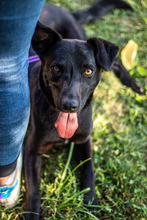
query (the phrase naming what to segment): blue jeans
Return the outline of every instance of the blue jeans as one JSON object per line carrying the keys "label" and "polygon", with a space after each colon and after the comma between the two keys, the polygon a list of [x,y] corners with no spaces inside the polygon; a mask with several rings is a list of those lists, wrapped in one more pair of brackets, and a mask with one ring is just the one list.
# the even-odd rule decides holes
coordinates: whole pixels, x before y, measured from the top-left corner
{"label": "blue jeans", "polygon": [[44,2],[44,0],[0,0],[0,178],[11,174],[15,168],[18,155],[22,146],[28,124],[30,109],[29,87],[28,84],[28,52],[30,45],[31,39]]}

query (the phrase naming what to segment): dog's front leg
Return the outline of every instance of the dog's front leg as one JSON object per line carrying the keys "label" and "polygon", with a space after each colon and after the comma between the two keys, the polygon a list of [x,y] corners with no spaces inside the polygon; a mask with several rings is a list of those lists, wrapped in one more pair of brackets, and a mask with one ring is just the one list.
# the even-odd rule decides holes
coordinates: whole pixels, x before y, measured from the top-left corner
{"label": "dog's front leg", "polygon": [[[89,187],[92,189],[87,193],[85,194],[84,199],[85,204],[87,204],[93,200],[92,205],[98,205],[95,190],[95,179],[93,165],[92,148],[91,139],[89,138],[86,142],[79,144],[75,144],[75,148],[74,152],[78,162],[83,161],[89,158],[91,158],[92,159],[88,161],[83,164],[82,169],[82,176],[81,185],[81,189],[85,189],[85,188]],[[91,210],[96,208],[90,208]]]}
{"label": "dog's front leg", "polygon": [[25,172],[26,190],[26,211],[27,213],[23,216],[25,216],[25,220],[39,220],[40,204],[40,196],[38,191],[38,187],[40,176],[41,159],[41,155],[34,155],[26,146],[25,150],[25,154],[24,165]]}

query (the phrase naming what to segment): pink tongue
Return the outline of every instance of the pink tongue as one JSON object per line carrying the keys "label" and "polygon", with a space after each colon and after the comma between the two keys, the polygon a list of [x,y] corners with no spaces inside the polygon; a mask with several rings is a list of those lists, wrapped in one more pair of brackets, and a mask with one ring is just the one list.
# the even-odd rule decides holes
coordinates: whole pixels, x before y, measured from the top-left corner
{"label": "pink tongue", "polygon": [[78,127],[77,113],[68,113],[60,112],[57,120],[55,123],[55,127],[57,128],[59,136],[62,138],[67,138],[67,139],[73,136],[73,135]]}

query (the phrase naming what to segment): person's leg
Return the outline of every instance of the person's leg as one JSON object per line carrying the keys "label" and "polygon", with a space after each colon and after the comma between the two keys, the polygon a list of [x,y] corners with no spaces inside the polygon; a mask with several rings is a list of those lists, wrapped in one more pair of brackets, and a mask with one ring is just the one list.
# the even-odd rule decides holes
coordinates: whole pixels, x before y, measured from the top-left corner
{"label": "person's leg", "polygon": [[[1,0],[0,3],[0,185],[7,183],[10,175],[15,171],[20,150],[22,146],[28,123],[29,117],[29,98],[28,75],[28,52],[32,36],[44,2],[44,0],[27,0],[23,1],[13,0]],[[0,204],[5,202],[3,195],[3,189],[0,188]]]}
{"label": "person's leg", "polygon": [[0,177],[0,185],[2,185],[6,183],[9,178],[9,176],[5,176],[7,177]]}

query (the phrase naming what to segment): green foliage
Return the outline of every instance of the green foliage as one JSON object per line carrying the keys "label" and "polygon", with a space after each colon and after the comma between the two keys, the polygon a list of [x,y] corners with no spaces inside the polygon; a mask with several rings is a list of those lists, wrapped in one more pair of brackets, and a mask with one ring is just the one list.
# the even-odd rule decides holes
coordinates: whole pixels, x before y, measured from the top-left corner
{"label": "green foliage", "polygon": [[[43,156],[42,177],[40,181],[41,206],[41,210],[44,220],[64,219],[68,220],[101,219],[130,220],[147,219],[147,120],[147,25],[147,4],[146,0],[127,0],[133,6],[134,12],[115,9],[114,11],[110,12],[102,19],[97,21],[93,24],[85,25],[86,32],[88,37],[96,36],[110,41],[123,48],[131,38],[138,44],[138,50],[137,57],[134,68],[130,70],[130,74],[143,86],[145,92],[143,96],[138,95],[128,88],[121,84],[112,72],[103,73],[102,79],[94,94],[93,105],[93,114],[94,130],[92,136],[94,155],[94,165],[96,180],[95,179],[96,192],[99,203],[99,209],[98,216],[94,217],[83,204],[83,198],[84,192],[80,192],[80,176],[79,169],[73,172],[70,170],[75,169],[76,165],[73,159],[70,166],[65,166],[68,156],[68,149],[61,146],[54,147],[48,154]],[[19,219],[24,209],[25,197],[24,177],[22,179],[21,196],[17,207],[10,210],[8,209],[0,208],[0,219],[9,220]],[[95,0],[71,0],[67,1],[63,0],[49,0],[48,3],[53,3],[66,9],[72,11],[82,10],[92,4]],[[63,179],[63,170],[65,170],[65,174]]]}

